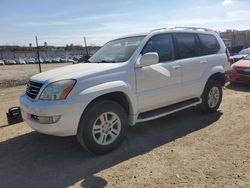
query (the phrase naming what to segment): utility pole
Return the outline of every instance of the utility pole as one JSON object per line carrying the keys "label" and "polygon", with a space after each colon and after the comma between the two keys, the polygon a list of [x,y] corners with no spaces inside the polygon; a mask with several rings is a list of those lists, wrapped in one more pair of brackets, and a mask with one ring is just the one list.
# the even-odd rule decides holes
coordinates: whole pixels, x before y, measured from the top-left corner
{"label": "utility pole", "polygon": [[232,47],[234,47],[234,28],[232,31]]}
{"label": "utility pole", "polygon": [[89,53],[87,45],[86,38],[84,36],[84,40],[86,52],[86,53],[89,58]]}
{"label": "utility pole", "polygon": [[37,55],[39,67],[39,72],[41,73],[42,72],[41,69],[41,64],[40,59],[39,48],[38,43],[37,36],[35,36],[36,40],[37,50]]}

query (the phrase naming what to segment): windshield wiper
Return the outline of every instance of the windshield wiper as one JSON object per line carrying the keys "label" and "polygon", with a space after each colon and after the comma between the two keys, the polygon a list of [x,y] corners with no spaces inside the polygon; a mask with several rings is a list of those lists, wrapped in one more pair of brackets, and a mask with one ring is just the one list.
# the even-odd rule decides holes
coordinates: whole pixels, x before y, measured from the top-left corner
{"label": "windshield wiper", "polygon": [[97,62],[99,63],[116,63],[116,61],[112,61],[103,60],[99,61]]}

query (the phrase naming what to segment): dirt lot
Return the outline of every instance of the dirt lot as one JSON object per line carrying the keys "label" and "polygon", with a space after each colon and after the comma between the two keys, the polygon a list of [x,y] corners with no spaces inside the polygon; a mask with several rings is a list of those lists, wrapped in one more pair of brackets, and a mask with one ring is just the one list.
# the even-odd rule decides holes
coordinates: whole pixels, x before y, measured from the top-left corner
{"label": "dirt lot", "polygon": [[120,148],[112,153],[102,156],[93,156],[84,151],[79,145],[74,137],[68,137],[62,138],[43,135],[34,132],[24,123],[7,126],[4,112],[11,106],[18,105],[18,97],[24,86],[2,89],[0,91],[0,187],[80,187],[146,187],[250,187],[250,86],[228,86],[224,89],[224,96],[222,104],[218,112],[210,115],[201,115],[192,109],[185,110],[160,119],[141,124],[130,129],[128,136]]}
{"label": "dirt lot", "polygon": [[[39,73],[39,65],[37,64],[28,64],[24,65],[12,65],[0,66],[0,88],[11,86],[13,86],[20,85],[24,83],[33,75]],[[41,64],[41,67],[42,71],[46,71],[55,68],[70,65],[72,65],[72,63],[58,63],[56,64]]]}

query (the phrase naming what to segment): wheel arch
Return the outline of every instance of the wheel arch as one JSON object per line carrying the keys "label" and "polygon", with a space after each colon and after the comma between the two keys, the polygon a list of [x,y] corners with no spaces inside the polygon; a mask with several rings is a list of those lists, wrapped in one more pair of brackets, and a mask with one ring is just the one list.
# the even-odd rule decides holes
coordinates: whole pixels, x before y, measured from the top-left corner
{"label": "wheel arch", "polygon": [[217,65],[219,66],[215,66],[210,69],[210,70],[205,72],[202,78],[203,82],[202,83],[202,88],[201,92],[203,92],[206,84],[207,84],[208,80],[212,79],[216,80],[220,82],[222,86],[225,85],[226,81],[225,72],[225,70],[222,65]]}
{"label": "wheel arch", "polygon": [[217,72],[213,74],[207,79],[210,80],[211,79],[216,80],[220,82],[222,86],[224,86],[226,82],[225,73]]}
{"label": "wheel arch", "polygon": [[115,81],[107,83],[106,83],[94,86],[86,89],[81,92],[80,95],[81,96],[87,100],[84,101],[88,101],[85,108],[84,109],[82,114],[94,103],[101,100],[109,100],[114,101],[121,105],[125,110],[127,113],[129,117],[129,124],[133,125],[134,123],[134,114],[137,114],[137,100],[136,95],[133,91],[133,89],[129,85],[122,81]]}
{"label": "wheel arch", "polygon": [[114,91],[116,92],[112,92],[104,94],[103,94],[95,98],[87,105],[86,109],[91,105],[96,102],[98,101],[105,100],[110,100],[116,102],[122,106],[125,110],[128,115],[129,115],[132,110],[133,112],[133,110],[131,106],[131,102],[129,102],[129,100],[128,96],[124,93],[120,91]]}

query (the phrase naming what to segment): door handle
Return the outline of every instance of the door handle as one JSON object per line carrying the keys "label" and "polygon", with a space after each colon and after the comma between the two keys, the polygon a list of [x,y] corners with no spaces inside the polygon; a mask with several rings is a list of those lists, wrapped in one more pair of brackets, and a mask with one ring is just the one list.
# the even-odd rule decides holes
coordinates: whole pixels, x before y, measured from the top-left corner
{"label": "door handle", "polygon": [[178,65],[173,65],[172,68],[174,69],[178,69],[182,66]]}
{"label": "door handle", "polygon": [[200,61],[200,64],[206,64],[208,62],[204,60],[205,61]]}

